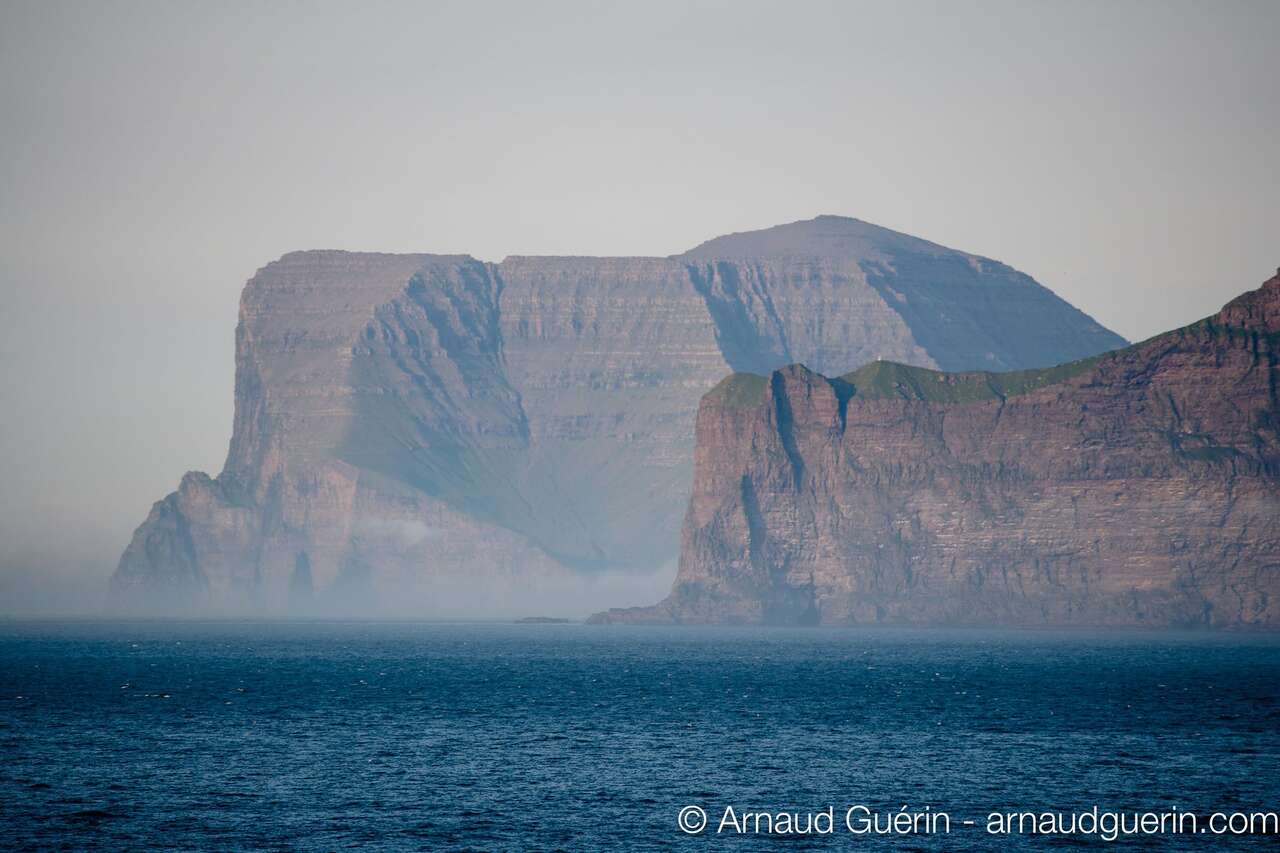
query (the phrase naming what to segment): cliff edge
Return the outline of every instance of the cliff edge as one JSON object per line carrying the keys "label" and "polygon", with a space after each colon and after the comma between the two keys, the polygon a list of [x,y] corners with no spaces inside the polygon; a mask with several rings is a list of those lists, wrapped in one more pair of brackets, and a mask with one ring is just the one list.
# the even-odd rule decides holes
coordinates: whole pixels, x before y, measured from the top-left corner
{"label": "cliff edge", "polygon": [[600,622],[839,624],[1183,626],[1280,628],[1280,274],[1205,320],[1115,352],[1034,371],[947,373],[881,360],[834,379],[795,364],[765,376],[737,374],[704,396],[698,414],[693,491],[684,523],[679,574],[669,597],[654,607],[613,610],[593,618]]}

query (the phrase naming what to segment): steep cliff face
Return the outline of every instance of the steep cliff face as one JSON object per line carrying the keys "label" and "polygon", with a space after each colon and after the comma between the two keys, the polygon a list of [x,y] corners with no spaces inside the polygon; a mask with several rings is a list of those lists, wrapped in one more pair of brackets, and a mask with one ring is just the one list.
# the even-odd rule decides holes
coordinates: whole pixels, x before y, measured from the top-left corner
{"label": "steep cliff face", "polygon": [[998,264],[850,219],[823,218],[711,242],[681,256],[662,258],[513,257],[494,265],[465,256],[360,254],[326,251],[293,253],[261,269],[245,287],[237,336],[236,411],[228,460],[217,478],[190,473],[176,492],[157,504],[128,547],[113,581],[113,600],[124,607],[278,607],[305,601],[347,611],[389,602],[408,613],[499,613],[554,605],[588,578],[654,569],[675,559],[691,467],[694,417],[699,397],[731,370],[770,370],[795,360],[837,372],[879,356],[924,366],[1037,366],[1122,345],[1121,340],[1026,277]]}
{"label": "steep cliff face", "polygon": [[833,380],[795,364],[766,377],[736,374],[705,395],[698,414],[693,493],[686,517],[678,578],[669,597],[655,607],[610,611],[600,621],[1212,626],[1280,628],[1280,279],[1279,275],[1206,320],[1122,350],[1049,369],[1002,373],[944,373],[882,361]]}

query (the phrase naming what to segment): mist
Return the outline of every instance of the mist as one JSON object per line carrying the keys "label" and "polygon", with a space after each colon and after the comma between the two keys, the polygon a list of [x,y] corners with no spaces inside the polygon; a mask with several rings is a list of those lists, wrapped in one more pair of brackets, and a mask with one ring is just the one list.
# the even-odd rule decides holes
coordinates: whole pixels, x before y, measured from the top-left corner
{"label": "mist", "polygon": [[[133,530],[187,470],[220,471],[231,435],[234,331],[240,289],[257,268],[291,250],[314,248],[470,254],[491,261],[515,254],[670,255],[714,236],[830,213],[853,216],[1012,264],[1132,341],[1200,319],[1275,271],[1280,199],[1280,109],[1272,58],[1280,30],[1276,3],[860,4],[647,3],[627,6],[495,3],[80,3],[0,2],[0,298],[0,396],[0,610],[12,614],[99,613],[107,597],[107,581]],[[493,613],[567,615],[662,597],[673,566],[620,577],[599,577],[492,604]],[[440,611],[464,605],[439,590]],[[398,530],[407,542],[432,531]]]}

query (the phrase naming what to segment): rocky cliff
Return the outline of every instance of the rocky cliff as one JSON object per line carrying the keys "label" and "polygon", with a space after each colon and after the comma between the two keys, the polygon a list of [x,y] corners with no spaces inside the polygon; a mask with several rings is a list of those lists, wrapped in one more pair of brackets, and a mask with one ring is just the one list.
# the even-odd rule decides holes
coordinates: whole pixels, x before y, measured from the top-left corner
{"label": "rocky cliff", "polygon": [[662,258],[511,257],[496,265],[464,256],[368,254],[321,250],[289,254],[261,269],[245,286],[237,332],[234,430],[225,467],[216,478],[193,472],[151,511],[124,553],[112,583],[113,601],[124,608],[281,606],[317,602],[342,612],[387,605],[410,613],[504,613],[554,606],[588,579],[651,570],[674,561],[691,471],[694,417],[699,397],[730,371],[768,371],[796,360],[835,373],[878,357],[946,369],[1037,367],[1110,349],[1124,342],[1020,272],[1000,264],[851,219],[824,218],[713,240],[681,256]]}
{"label": "rocky cliff", "polygon": [[738,374],[706,394],[698,412],[693,493],[684,524],[679,574],[669,598],[654,607],[612,611],[597,620],[629,622],[854,623],[1280,627],[1280,274],[1203,321],[1122,350],[1041,371],[944,373],[881,360],[833,380],[797,364],[764,376]]}

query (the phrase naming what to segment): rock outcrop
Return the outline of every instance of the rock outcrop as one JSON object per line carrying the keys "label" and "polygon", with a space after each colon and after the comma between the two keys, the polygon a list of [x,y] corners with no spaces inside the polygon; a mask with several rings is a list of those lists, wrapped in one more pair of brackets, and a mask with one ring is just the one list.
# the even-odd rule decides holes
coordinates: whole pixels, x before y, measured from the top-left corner
{"label": "rock outcrop", "polygon": [[685,521],[678,577],[669,598],[654,607],[609,611],[597,621],[636,622],[1280,627],[1280,274],[1204,321],[1121,350],[1048,369],[1003,373],[943,373],[881,360],[834,380],[796,364],[764,376],[738,374],[706,394],[698,411],[693,492]]}
{"label": "rock outcrop", "polygon": [[684,255],[666,258],[511,257],[496,265],[464,256],[362,254],[322,250],[290,254],[260,270],[244,288],[237,337],[235,430],[224,470],[215,478],[194,472],[153,508],[121,558],[112,586],[114,603],[130,609],[281,607],[317,601],[338,612],[385,606],[411,613],[519,613],[552,608],[585,580],[673,564],[691,471],[694,417],[699,397],[730,371],[767,371],[797,360],[836,373],[878,357],[929,367],[1002,369],[1045,365],[1114,348],[1124,342],[1020,272],[997,263],[851,219],[824,218],[711,241]]}

